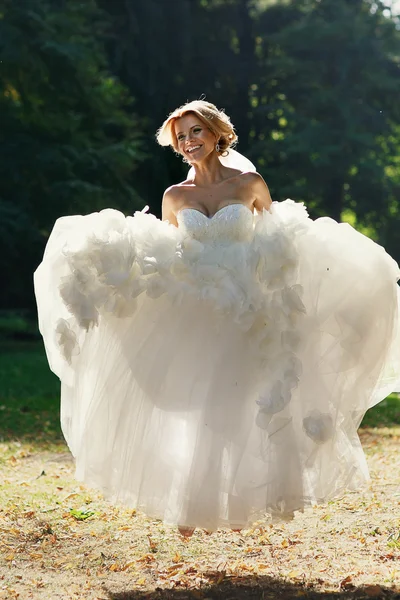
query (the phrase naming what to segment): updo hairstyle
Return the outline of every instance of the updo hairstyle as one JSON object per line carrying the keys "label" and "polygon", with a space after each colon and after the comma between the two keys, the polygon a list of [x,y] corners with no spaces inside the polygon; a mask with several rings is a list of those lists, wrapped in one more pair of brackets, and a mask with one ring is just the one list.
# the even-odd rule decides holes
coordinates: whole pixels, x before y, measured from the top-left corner
{"label": "updo hairstyle", "polygon": [[214,104],[201,100],[196,100],[187,103],[176,109],[171,113],[157,132],[156,137],[159,144],[163,146],[172,146],[175,151],[179,153],[178,146],[178,141],[175,134],[174,124],[176,120],[190,113],[196,115],[199,119],[211,132],[215,134],[220,149],[219,154],[226,153],[227,150],[235,145],[238,139],[230,119],[223,110],[219,110]]}

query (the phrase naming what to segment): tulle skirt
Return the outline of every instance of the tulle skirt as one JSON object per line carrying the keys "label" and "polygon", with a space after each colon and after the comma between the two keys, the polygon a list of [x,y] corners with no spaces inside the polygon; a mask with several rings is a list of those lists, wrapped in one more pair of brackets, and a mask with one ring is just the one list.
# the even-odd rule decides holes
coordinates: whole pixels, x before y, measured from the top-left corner
{"label": "tulle skirt", "polygon": [[76,477],[99,489],[113,501],[141,509],[150,516],[183,526],[242,528],[266,514],[285,520],[306,506],[332,499],[347,489],[356,489],[368,481],[368,469],[356,430],[366,410],[400,387],[400,357],[398,267],[382,248],[346,225],[328,219],[310,220],[302,207],[286,200],[255,218],[250,238],[227,245],[194,243],[175,227],[142,212],[126,218],[112,209],[84,217],[65,217],[57,222],[34,280],[41,328],[51,368],[62,381],[61,413],[62,429],[76,461]]}

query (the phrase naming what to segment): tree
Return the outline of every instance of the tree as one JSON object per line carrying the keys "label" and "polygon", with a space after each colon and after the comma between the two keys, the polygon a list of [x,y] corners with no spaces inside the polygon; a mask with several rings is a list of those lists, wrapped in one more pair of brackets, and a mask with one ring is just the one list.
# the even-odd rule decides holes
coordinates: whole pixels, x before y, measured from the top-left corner
{"label": "tree", "polygon": [[354,211],[361,220],[377,223],[377,218],[386,218],[398,180],[388,177],[388,166],[399,169],[395,160],[397,139],[395,126],[400,122],[400,79],[399,75],[400,33],[394,22],[385,16],[385,6],[379,1],[373,3],[362,0],[302,0],[295,3],[275,5],[265,11],[259,19],[260,35],[268,36],[269,55],[266,60],[266,67],[279,92],[269,110],[275,120],[275,127],[269,143],[260,145],[264,150],[264,158],[267,162],[273,148],[280,153],[280,164],[274,166],[275,179],[282,181],[287,180],[297,196],[311,204],[315,214],[327,213],[340,221],[345,210]]}
{"label": "tree", "polygon": [[[126,90],[108,70],[103,50],[98,38],[92,34],[94,28],[99,33],[104,25],[94,2],[76,3],[72,1],[26,0],[21,4],[4,0],[0,22],[0,112],[3,120],[0,132],[0,205],[6,218],[0,221],[0,253],[3,271],[12,282],[22,270],[32,272],[39,261],[44,242],[55,219],[60,215],[97,210],[112,205],[130,211],[142,204],[134,189],[128,182],[129,176],[140,161],[140,141],[137,122],[127,111],[133,102]],[[32,300],[32,294],[20,291],[17,295],[2,295],[1,306],[23,305]],[[20,222],[14,233],[21,236],[19,248],[10,247],[9,232],[10,220]],[[39,231],[42,243],[36,243]]]}
{"label": "tree", "polygon": [[149,0],[145,2],[124,1],[111,3],[106,0],[98,0],[100,7],[109,14],[111,26],[108,33],[107,46],[111,68],[130,90],[136,100],[135,106],[142,119],[145,134],[147,157],[141,168],[140,191],[153,212],[159,213],[162,195],[165,188],[184,177],[188,169],[170,150],[158,148],[155,142],[155,134],[170,111],[189,100],[204,97],[224,108],[238,128],[240,140],[240,149],[245,152],[248,146],[249,124],[248,120],[249,100],[249,87],[254,80],[257,62],[254,52],[255,46],[251,8],[253,0],[177,0],[168,3],[163,0]]}

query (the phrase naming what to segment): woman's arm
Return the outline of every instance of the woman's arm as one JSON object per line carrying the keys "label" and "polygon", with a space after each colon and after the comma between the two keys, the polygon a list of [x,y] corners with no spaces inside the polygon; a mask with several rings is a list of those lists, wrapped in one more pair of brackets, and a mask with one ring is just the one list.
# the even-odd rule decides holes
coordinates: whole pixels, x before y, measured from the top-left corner
{"label": "woman's arm", "polygon": [[175,212],[176,208],[176,194],[173,186],[165,191],[163,196],[162,205],[162,220],[166,220],[177,227],[178,225]]}
{"label": "woman's arm", "polygon": [[254,201],[253,206],[258,212],[262,212],[264,209],[269,210],[272,203],[272,201],[268,187],[266,183],[262,177],[259,173],[252,173],[252,190]]}

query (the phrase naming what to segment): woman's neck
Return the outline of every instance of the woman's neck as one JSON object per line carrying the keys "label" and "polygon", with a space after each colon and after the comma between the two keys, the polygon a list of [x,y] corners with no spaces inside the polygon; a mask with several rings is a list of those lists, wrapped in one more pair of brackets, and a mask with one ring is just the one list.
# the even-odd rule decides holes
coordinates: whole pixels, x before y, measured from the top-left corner
{"label": "woman's neck", "polygon": [[205,158],[202,162],[192,165],[195,173],[192,181],[199,187],[207,187],[222,182],[226,177],[226,167],[223,166],[220,161],[217,154],[213,152],[210,156]]}

